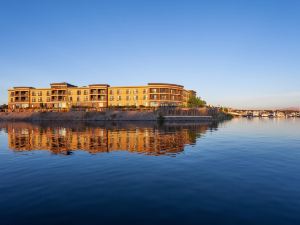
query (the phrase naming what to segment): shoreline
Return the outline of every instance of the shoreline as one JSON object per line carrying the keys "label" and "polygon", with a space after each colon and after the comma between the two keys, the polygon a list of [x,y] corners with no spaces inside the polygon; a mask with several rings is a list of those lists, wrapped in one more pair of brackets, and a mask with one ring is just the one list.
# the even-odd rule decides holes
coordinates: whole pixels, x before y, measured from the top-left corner
{"label": "shoreline", "polygon": [[187,121],[212,122],[219,119],[213,117],[209,115],[197,116],[177,116],[161,115],[156,112],[125,111],[115,111],[97,112],[84,112],[80,111],[58,112],[0,112],[0,121],[55,121],[142,121],[157,121],[161,122],[165,121],[168,122],[178,121],[182,122]]}

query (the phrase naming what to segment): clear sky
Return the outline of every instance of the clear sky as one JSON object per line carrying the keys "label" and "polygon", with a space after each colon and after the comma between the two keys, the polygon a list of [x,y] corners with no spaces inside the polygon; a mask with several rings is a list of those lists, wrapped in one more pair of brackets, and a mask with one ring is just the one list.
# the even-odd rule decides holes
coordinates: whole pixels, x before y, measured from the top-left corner
{"label": "clear sky", "polygon": [[7,88],[14,86],[25,86],[48,87],[49,83],[65,81],[81,86],[93,83],[107,83],[111,85],[140,85],[150,82],[165,82],[182,84],[189,89],[193,89],[210,104],[245,108],[270,107],[300,107],[300,0],[219,0],[196,1],[182,0],[112,0],[100,1],[84,0],[80,1],[46,0],[27,1],[0,0],[0,103],[7,103]]}

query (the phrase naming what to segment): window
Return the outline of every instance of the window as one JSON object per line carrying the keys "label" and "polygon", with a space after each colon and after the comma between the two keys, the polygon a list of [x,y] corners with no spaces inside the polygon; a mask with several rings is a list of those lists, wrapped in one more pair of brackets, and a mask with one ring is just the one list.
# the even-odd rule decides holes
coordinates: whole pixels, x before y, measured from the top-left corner
{"label": "window", "polygon": [[50,96],[50,91],[47,91],[47,96]]}
{"label": "window", "polygon": [[126,100],[129,101],[130,100],[130,96],[126,96]]}
{"label": "window", "polygon": [[38,100],[38,102],[42,102],[42,98],[39,97]]}
{"label": "window", "polygon": [[47,97],[47,102],[50,102],[50,97]]}
{"label": "window", "polygon": [[121,100],[121,96],[118,96],[117,100],[120,101]]}
{"label": "window", "polygon": [[134,94],[138,94],[138,89],[135,89],[134,92]]}
{"label": "window", "polygon": [[72,91],[68,91],[68,95],[72,95]]}
{"label": "window", "polygon": [[15,99],[11,98],[11,102],[14,102],[14,100]]}
{"label": "window", "polygon": [[136,94],[134,97],[134,100],[138,100],[138,96]]}
{"label": "window", "polygon": [[35,102],[37,100],[34,98],[32,98],[32,102]]}
{"label": "window", "polygon": [[81,95],[81,91],[79,90],[77,90],[77,95]]}
{"label": "window", "polygon": [[130,90],[128,88],[126,91],[126,94],[130,94]]}
{"label": "window", "polygon": [[171,89],[171,94],[177,94],[177,91],[175,89]]}
{"label": "window", "polygon": [[35,96],[35,92],[32,92],[32,96]]}
{"label": "window", "polygon": [[73,101],[72,97],[69,97],[69,101]]}
{"label": "window", "polygon": [[38,96],[42,96],[42,91],[39,91],[38,94]]}
{"label": "window", "polygon": [[143,89],[143,94],[146,94],[147,92],[147,90],[145,89]]}
{"label": "window", "polygon": [[110,96],[110,101],[113,101],[114,100],[114,96]]}
{"label": "window", "polygon": [[88,101],[88,96],[85,96],[84,101]]}
{"label": "window", "polygon": [[144,95],[143,98],[143,100],[147,100],[147,95]]}
{"label": "window", "polygon": [[156,102],[150,102],[150,106],[154,107],[158,106],[158,103]]}
{"label": "window", "polygon": [[153,96],[152,94],[150,98],[153,99],[158,99],[158,96],[155,94],[153,94]]}
{"label": "window", "polygon": [[110,94],[113,95],[113,90],[110,90]]}
{"label": "window", "polygon": [[161,95],[161,99],[163,100],[167,100],[167,95]]}
{"label": "window", "polygon": [[88,95],[88,90],[84,90],[84,95]]}
{"label": "window", "polygon": [[118,89],[117,92],[118,95],[121,94],[121,90]]}

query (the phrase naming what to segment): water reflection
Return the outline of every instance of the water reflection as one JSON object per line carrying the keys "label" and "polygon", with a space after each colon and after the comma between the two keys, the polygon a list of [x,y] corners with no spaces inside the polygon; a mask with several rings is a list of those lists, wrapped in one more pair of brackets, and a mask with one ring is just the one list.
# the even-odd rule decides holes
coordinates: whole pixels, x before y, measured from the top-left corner
{"label": "water reflection", "polygon": [[73,151],[82,150],[92,153],[119,151],[126,151],[146,154],[149,155],[175,155],[183,151],[185,146],[195,144],[197,139],[209,130],[211,131],[217,129],[217,125],[205,123],[197,124],[169,124],[159,125],[155,123],[145,123],[141,124],[135,123],[85,123],[81,122],[71,123],[54,123],[4,123],[0,124],[1,129],[5,131],[8,135],[8,146],[11,150],[18,151],[48,150],[56,154],[63,154],[70,155]]}

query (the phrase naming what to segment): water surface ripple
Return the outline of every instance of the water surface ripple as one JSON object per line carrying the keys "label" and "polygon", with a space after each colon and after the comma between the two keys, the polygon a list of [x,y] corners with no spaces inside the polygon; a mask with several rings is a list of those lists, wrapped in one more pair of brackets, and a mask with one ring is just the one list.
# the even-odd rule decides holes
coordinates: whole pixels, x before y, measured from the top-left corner
{"label": "water surface ripple", "polygon": [[300,119],[235,119],[221,124],[168,124],[160,125],[152,123],[19,123],[0,123],[0,217],[1,225],[36,224],[241,224],[300,224]]}

